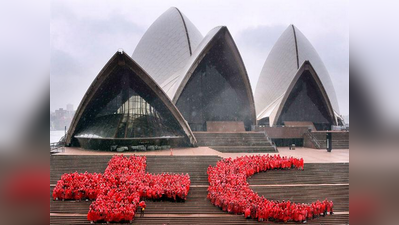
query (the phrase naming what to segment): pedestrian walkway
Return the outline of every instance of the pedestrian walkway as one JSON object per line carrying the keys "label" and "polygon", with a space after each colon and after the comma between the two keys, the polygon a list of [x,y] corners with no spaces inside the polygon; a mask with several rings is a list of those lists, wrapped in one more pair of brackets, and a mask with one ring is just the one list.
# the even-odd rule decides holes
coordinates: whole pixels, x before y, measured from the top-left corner
{"label": "pedestrian walkway", "polygon": [[[269,155],[279,154],[282,156],[291,156],[299,158],[303,158],[306,163],[340,163],[349,162],[349,149],[333,149],[332,152],[328,152],[325,150],[308,148],[302,147],[298,147],[297,146],[295,150],[291,150],[287,147],[278,147],[279,152],[277,153],[227,153],[220,152],[209,147],[198,147],[194,148],[176,148],[172,149],[173,155],[176,156],[218,156],[223,158],[227,158],[229,157],[234,158],[245,155],[262,155],[271,154]],[[117,154],[132,155],[161,156],[167,156],[171,155],[171,150],[166,150],[129,152],[125,152],[121,153],[117,152],[110,152],[92,150],[88,150],[80,148],[72,147],[66,147],[64,152],[56,155],[113,155]]]}

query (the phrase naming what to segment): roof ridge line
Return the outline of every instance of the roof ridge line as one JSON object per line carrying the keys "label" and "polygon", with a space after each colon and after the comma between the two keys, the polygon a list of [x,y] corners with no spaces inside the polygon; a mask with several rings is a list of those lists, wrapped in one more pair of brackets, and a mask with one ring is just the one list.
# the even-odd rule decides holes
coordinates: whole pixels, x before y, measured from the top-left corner
{"label": "roof ridge line", "polygon": [[183,16],[179,9],[176,6],[175,8],[178,12],[182,20],[186,33],[186,35],[188,43],[190,56],[192,55],[192,52],[190,39],[186,24]]}
{"label": "roof ridge line", "polygon": [[299,69],[299,58],[298,47],[296,33],[295,28],[293,24],[291,24],[291,25],[293,29],[294,38],[295,42],[296,53],[297,65],[297,69]]}

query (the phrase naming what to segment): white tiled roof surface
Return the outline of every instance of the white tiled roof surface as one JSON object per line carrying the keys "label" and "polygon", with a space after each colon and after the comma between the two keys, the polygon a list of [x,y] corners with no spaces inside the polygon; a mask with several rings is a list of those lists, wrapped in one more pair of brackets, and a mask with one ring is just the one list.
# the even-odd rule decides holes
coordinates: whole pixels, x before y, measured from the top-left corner
{"label": "white tiled roof surface", "polygon": [[158,18],[148,29],[138,44],[132,56],[133,59],[159,84],[161,84],[171,76],[183,68],[190,57],[189,38],[192,51],[194,51],[199,44],[203,37],[196,27],[189,21],[187,17],[180,13],[178,9],[173,7],[169,9]]}
{"label": "white tiled roof surface", "polygon": [[[290,25],[282,34],[273,47],[262,69],[255,91],[255,102],[258,120],[268,116],[266,112],[270,112],[269,108],[275,103],[277,99],[281,97],[287,90],[298,69],[298,65],[302,65],[305,60],[309,60],[319,76],[333,106],[335,111],[339,112],[339,109],[335,91],[329,75],[323,63],[315,49],[307,39],[297,28],[292,25]],[[298,48],[298,52],[299,64],[297,61],[296,45],[293,26],[295,28],[296,40]]]}

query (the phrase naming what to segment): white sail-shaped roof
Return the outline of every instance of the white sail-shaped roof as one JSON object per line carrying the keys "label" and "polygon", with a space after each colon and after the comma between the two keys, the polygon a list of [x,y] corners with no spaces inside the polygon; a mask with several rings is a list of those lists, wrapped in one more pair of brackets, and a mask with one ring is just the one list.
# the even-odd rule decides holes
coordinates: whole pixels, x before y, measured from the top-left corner
{"label": "white sail-shaped roof", "polygon": [[258,120],[270,116],[270,114],[277,107],[296,74],[299,68],[306,60],[310,61],[318,75],[327,93],[333,107],[335,111],[339,113],[339,108],[334,88],[328,72],[326,69],[324,64],[315,49],[307,39],[294,25],[290,25],[280,37],[270,52],[261,72],[255,91],[255,102]]}
{"label": "white sail-shaped roof", "polygon": [[132,57],[158,84],[162,84],[172,75],[179,71],[186,65],[188,60],[201,41],[203,37],[202,35],[189,19],[176,8],[172,7],[160,16],[148,29],[138,44],[132,56]]}

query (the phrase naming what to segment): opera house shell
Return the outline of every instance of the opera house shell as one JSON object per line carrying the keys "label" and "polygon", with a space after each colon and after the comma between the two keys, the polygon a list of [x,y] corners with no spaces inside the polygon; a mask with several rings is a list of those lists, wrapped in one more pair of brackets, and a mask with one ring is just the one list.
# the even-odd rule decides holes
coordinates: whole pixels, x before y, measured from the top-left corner
{"label": "opera house shell", "polygon": [[337,125],[342,123],[342,119],[339,115],[339,108],[334,88],[328,72],[324,64],[315,49],[307,39],[294,25],[290,25],[279,38],[270,53],[262,69],[255,91],[255,99],[257,114],[258,125],[283,126],[294,122],[312,122],[317,130],[330,130],[332,125]]}
{"label": "opera house shell", "polygon": [[204,38],[193,24],[176,8],[170,8],[154,22],[141,39],[134,52],[132,58],[140,64],[154,79],[172,100],[187,121],[193,131],[207,131],[207,123],[211,121],[232,121],[241,122],[244,130],[250,130],[252,125],[256,124],[255,108],[252,91],[244,64],[230,33],[226,27],[222,26],[212,29]]}
{"label": "opera house shell", "polygon": [[122,146],[137,146],[144,143],[154,145],[175,145],[196,146],[196,140],[191,131],[188,125],[176,107],[157,84],[132,58],[122,51],[114,54],[95,79],[84,96],[77,110],[66,137],[66,146],[78,146],[90,149],[100,149],[109,150],[113,145]]}

